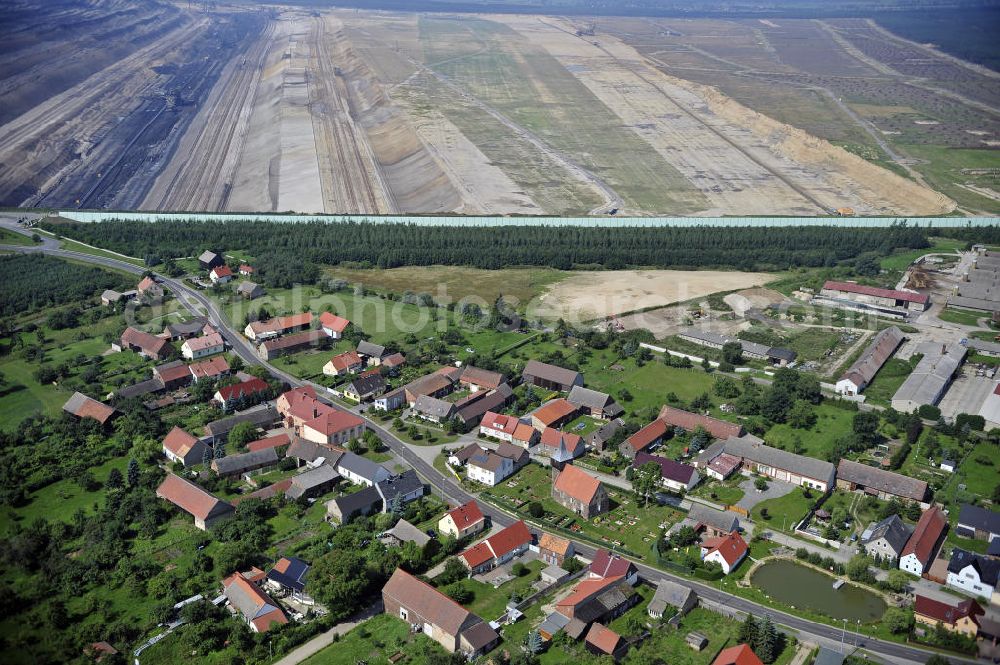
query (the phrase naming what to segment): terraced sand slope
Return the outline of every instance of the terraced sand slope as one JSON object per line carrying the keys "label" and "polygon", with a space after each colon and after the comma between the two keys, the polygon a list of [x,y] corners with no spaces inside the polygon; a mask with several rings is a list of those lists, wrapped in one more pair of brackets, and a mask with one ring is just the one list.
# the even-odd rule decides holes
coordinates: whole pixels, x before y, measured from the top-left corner
{"label": "terraced sand slope", "polygon": [[544,48],[586,85],[592,93],[701,191],[711,204],[701,214],[818,214],[846,205],[863,214],[937,215],[954,209],[954,202],[944,196],[903,178],[802,131],[752,111],[711,88],[666,75],[655,68],[631,47],[608,35],[577,37],[573,23],[553,18],[523,17],[500,17],[506,23]]}

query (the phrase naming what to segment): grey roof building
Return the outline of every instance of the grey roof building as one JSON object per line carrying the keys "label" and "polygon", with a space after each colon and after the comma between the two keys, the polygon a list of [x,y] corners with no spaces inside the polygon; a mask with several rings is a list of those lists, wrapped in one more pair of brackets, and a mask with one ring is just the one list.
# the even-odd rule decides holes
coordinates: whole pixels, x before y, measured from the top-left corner
{"label": "grey roof building", "polygon": [[480,396],[483,391],[479,391],[460,403],[456,404],[457,409],[455,416],[464,424],[468,425],[469,423],[478,424],[484,414],[488,411],[497,411],[504,407],[512,398],[513,392],[508,384],[502,383],[495,389]]}
{"label": "grey roof building", "polygon": [[662,618],[667,612],[667,608],[674,608],[670,611],[671,615],[677,614],[682,615],[691,610],[697,603],[697,594],[691,589],[678,583],[664,579],[657,583],[656,590],[653,597],[647,607],[647,613],[654,618]]}
{"label": "grey roof building", "polygon": [[928,490],[927,482],[846,459],[842,459],[838,465],[837,474],[837,487],[851,491],[858,490],[876,494],[882,499],[897,497],[911,501],[923,502]]}
{"label": "grey roof building", "polygon": [[253,299],[264,295],[265,291],[259,284],[248,281],[242,281],[236,289],[236,293],[241,296],[248,299]]}
{"label": "grey roof building", "polygon": [[340,475],[331,465],[321,464],[316,467],[303,472],[291,478],[291,484],[284,494],[288,497],[294,499],[302,497],[311,497],[323,494],[331,490],[340,479]]}
{"label": "grey roof building", "polygon": [[369,515],[382,510],[382,497],[373,485],[354,493],[332,499],[326,503],[328,516],[335,518],[342,524],[346,524],[355,517],[361,515]]}
{"label": "grey roof building", "polygon": [[208,320],[203,317],[196,317],[188,321],[167,324],[163,331],[173,339],[186,339],[192,337],[200,336]]}
{"label": "grey roof building", "polygon": [[864,390],[876,374],[892,355],[904,339],[903,333],[897,326],[892,326],[876,334],[863,352],[838,381],[836,390],[843,394],[857,394]]}
{"label": "grey roof building", "polygon": [[455,407],[454,403],[441,399],[427,395],[421,395],[417,399],[412,408],[413,412],[426,419],[439,422],[451,418],[455,411]]}
{"label": "grey roof building", "polygon": [[218,476],[231,476],[270,467],[276,466],[279,460],[276,448],[266,448],[260,450],[229,456],[213,460],[211,466]]}
{"label": "grey roof building", "polygon": [[625,424],[621,418],[616,418],[611,420],[600,428],[592,432],[585,437],[587,446],[596,451],[603,451],[608,442]]}
{"label": "grey roof building", "polygon": [[546,389],[568,392],[575,386],[583,386],[583,376],[580,372],[549,364],[540,362],[536,360],[529,360],[526,364],[522,373],[523,381]]}
{"label": "grey roof building", "polygon": [[343,453],[298,437],[293,437],[292,441],[285,453],[285,457],[297,459],[297,461],[312,464],[321,458],[325,464],[335,468],[339,460]]}
{"label": "grey roof building", "polygon": [[567,401],[579,408],[589,410],[593,416],[609,419],[619,417],[625,410],[612,399],[609,394],[578,386],[574,386],[567,396]]}
{"label": "grey roof building", "polygon": [[907,542],[912,534],[913,529],[904,523],[898,515],[893,515],[868,527],[861,536],[861,544],[867,553],[874,558],[892,560],[899,558]]}
{"label": "grey roof building", "polygon": [[386,354],[386,348],[381,345],[375,344],[367,340],[363,340],[358,343],[356,350],[358,354],[377,359],[381,359]]}
{"label": "grey roof building", "polygon": [[385,379],[379,372],[357,376],[345,385],[343,389],[344,393],[350,396],[354,396],[361,400],[364,400],[384,392],[386,385]]}
{"label": "grey roof building", "polygon": [[271,425],[279,420],[280,416],[275,407],[269,404],[261,404],[245,411],[211,422],[204,427],[206,435],[214,441],[224,441],[233,427],[242,422],[249,422],[260,427]]}
{"label": "grey roof building", "polygon": [[404,504],[421,497],[424,492],[424,486],[414,470],[410,469],[399,475],[393,476],[377,483],[375,487],[384,501],[383,510],[388,510],[389,506],[396,496],[400,496]]}
{"label": "grey roof building", "polygon": [[960,536],[987,541],[1000,540],[1000,513],[969,504],[963,504],[960,509],[956,531]]}
{"label": "grey roof building", "polygon": [[967,349],[959,344],[945,345],[932,342],[924,342],[917,347],[917,352],[925,354],[921,360],[892,397],[892,407],[899,411],[912,412],[924,404],[936,405],[950,384],[953,376],[964,360]]}
{"label": "grey roof building", "polygon": [[405,542],[412,542],[421,547],[427,544],[432,539],[426,533],[404,519],[400,519],[393,528],[386,532],[385,536],[400,545]]}
{"label": "grey roof building", "polygon": [[733,337],[725,336],[714,332],[693,327],[688,327],[678,333],[679,337],[693,343],[706,347],[720,349],[727,343],[736,343],[740,345],[744,356],[749,358],[767,360],[773,363],[786,364],[796,359],[796,352],[790,349],[770,346]]}
{"label": "grey roof building", "polygon": [[718,534],[727,534],[739,529],[739,521],[736,514],[728,511],[722,511],[697,503],[692,503],[688,513],[688,519],[707,528],[712,531]]}
{"label": "grey roof building", "polygon": [[336,467],[341,475],[358,484],[372,485],[390,477],[391,473],[383,466],[351,452],[344,452],[337,462]]}
{"label": "grey roof building", "polygon": [[120,399],[129,399],[159,392],[164,390],[164,384],[162,380],[157,377],[154,377],[123,388],[115,392],[115,396]]}
{"label": "grey roof building", "polygon": [[801,485],[809,481],[824,485],[818,489],[825,490],[832,486],[835,478],[835,469],[832,463],[810,457],[799,455],[766,445],[757,437],[750,435],[739,437],[733,437],[726,440],[723,452],[742,458],[744,462],[749,461],[755,465],[755,470],[771,477]]}

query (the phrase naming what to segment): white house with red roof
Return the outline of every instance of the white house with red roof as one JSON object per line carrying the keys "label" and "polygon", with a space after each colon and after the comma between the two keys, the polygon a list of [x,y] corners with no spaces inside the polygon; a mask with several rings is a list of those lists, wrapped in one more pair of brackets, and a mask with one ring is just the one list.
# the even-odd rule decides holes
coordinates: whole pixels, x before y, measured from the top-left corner
{"label": "white house with red roof", "polygon": [[701,546],[701,559],[707,562],[712,561],[719,563],[724,573],[728,575],[747,555],[750,549],[738,532],[734,531],[724,536],[706,539]]}
{"label": "white house with red roof", "polygon": [[539,439],[540,445],[538,453],[547,456],[553,456],[563,446],[568,453],[570,457],[574,459],[581,456],[585,453],[585,444],[582,438],[577,434],[566,432],[550,427],[546,427],[541,433]]}
{"label": "white house with red roof", "polygon": [[502,564],[527,551],[531,543],[531,535],[525,523],[520,520],[494,534],[458,555],[459,560],[468,567],[473,574],[485,571]]}
{"label": "white house with red roof", "polygon": [[338,376],[355,373],[361,371],[364,367],[364,363],[360,355],[354,349],[334,356],[323,366],[323,374],[330,376]]}
{"label": "white house with red roof", "polygon": [[255,272],[255,268],[247,264],[241,264],[239,267],[239,274],[245,276],[252,276]]}
{"label": "white house with red roof", "polygon": [[304,423],[301,428],[300,436],[306,440],[324,445],[345,445],[351,440],[360,438],[364,434],[365,425],[362,419],[346,411],[331,408],[331,409]]}
{"label": "white house with red roof", "polygon": [[222,265],[214,268],[210,271],[209,276],[213,284],[224,284],[232,280],[233,274],[231,269],[226,265]]}
{"label": "white house with red roof", "polygon": [[508,415],[499,414],[488,410],[482,417],[480,423],[480,434],[489,437],[504,441],[511,442],[514,433],[520,421],[517,417]]}
{"label": "white house with red roof", "polygon": [[486,519],[480,508],[474,499],[447,512],[438,522],[438,529],[440,533],[453,536],[457,539],[461,539],[476,533],[484,529],[486,525]]}
{"label": "white house with red roof", "polygon": [[250,400],[266,394],[270,388],[266,382],[259,378],[254,377],[249,380],[223,387],[218,389],[212,399],[220,406],[224,413],[239,405],[241,401]]}
{"label": "white house with red roof", "polygon": [[339,316],[330,312],[322,312],[319,317],[319,321],[321,328],[326,335],[334,339],[340,339],[350,322],[348,319]]}
{"label": "white house with red roof", "polygon": [[220,353],[225,350],[225,343],[223,337],[218,333],[213,333],[199,337],[186,340],[182,345],[181,350],[183,357],[193,360]]}
{"label": "white house with red roof", "polygon": [[175,425],[162,442],[162,447],[164,454],[170,461],[175,463],[180,462],[186,467],[203,462],[206,445],[196,437]]}

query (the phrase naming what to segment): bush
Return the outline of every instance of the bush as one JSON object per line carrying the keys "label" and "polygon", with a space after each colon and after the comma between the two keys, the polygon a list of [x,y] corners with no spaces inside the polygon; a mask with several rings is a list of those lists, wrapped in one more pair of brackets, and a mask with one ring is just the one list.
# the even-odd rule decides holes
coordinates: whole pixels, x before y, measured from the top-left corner
{"label": "bush", "polygon": [[540,502],[534,501],[528,505],[528,513],[534,518],[539,519],[543,517],[545,512],[544,508]]}
{"label": "bush", "polygon": [[918,407],[917,413],[922,419],[937,421],[941,416],[941,412],[939,408],[933,405],[925,404]]}
{"label": "bush", "polygon": [[512,565],[512,573],[517,577],[522,577],[528,573],[529,569],[524,563],[519,562]]}

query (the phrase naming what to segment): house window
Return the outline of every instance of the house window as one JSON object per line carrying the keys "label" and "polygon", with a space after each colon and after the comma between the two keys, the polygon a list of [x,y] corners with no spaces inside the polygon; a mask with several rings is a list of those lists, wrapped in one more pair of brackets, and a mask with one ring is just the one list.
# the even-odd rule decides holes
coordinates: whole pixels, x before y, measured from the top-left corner
{"label": "house window", "polygon": [[400,618],[405,621],[408,620],[408,611],[404,608],[400,608],[399,613]]}

